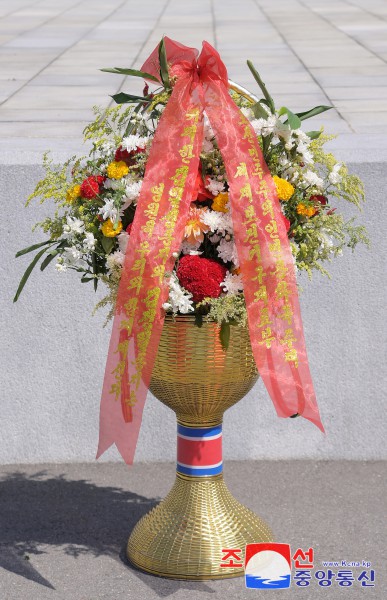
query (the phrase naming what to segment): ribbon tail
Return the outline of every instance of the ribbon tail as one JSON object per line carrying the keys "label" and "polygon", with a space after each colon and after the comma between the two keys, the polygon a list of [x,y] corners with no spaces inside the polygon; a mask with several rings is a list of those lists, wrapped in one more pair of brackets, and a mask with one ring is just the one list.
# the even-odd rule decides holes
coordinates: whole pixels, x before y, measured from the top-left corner
{"label": "ribbon tail", "polygon": [[226,168],[230,194],[235,241],[239,258],[243,280],[251,343],[258,370],[280,417],[289,417],[298,413],[324,431],[321,421],[309,368],[303,332],[293,260],[290,245],[281,215],[281,210],[273,181],[250,123],[233,102],[224,83],[218,80],[208,80],[205,87],[206,112],[213,128]]}
{"label": "ribbon tail", "polygon": [[[177,82],[157,127],[148,159],[141,192],[138,202],[125,257],[118,293],[112,334],[106,366],[100,416],[100,438],[97,458],[114,443],[127,464],[132,464],[139,432],[146,397],[150,382],[164,320],[163,303],[167,300],[169,292],[169,278],[175,263],[174,253],[179,252],[195,186],[203,137],[202,108],[199,101],[199,95],[191,91],[191,78],[187,77]],[[123,418],[130,408],[131,420]]]}

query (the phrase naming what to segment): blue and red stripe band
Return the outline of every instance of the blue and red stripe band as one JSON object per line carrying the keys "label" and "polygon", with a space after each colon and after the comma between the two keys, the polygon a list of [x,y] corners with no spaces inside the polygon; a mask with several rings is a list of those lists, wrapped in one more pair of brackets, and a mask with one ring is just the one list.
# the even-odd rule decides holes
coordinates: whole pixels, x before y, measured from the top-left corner
{"label": "blue and red stripe band", "polygon": [[222,425],[218,425],[213,427],[190,427],[177,424],[177,472],[196,477],[217,475],[221,473],[223,469],[222,454]]}

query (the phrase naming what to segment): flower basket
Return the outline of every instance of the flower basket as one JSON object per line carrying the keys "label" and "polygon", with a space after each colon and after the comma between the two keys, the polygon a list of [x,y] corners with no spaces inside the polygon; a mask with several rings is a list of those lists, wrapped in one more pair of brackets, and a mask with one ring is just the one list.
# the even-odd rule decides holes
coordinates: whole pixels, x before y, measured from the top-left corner
{"label": "flower basket", "polygon": [[149,572],[180,578],[217,578],[241,574],[244,569],[221,567],[221,548],[272,539],[268,527],[230,495],[222,479],[221,426],[223,412],[246,394],[260,375],[280,417],[304,417],[323,430],[307,359],[298,296],[296,274],[317,270],[327,275],[325,264],[359,242],[369,242],[364,228],[342,218],[337,205],[346,200],[359,207],[364,199],[362,182],[322,147],[331,138],[319,130],[303,130],[304,121],[331,108],[323,105],[296,114],[285,106],[278,109],[255,67],[247,61],[258,88],[257,95],[229,82],[226,68],[215,49],[205,42],[201,53],[165,37],[140,69],[108,68],[103,71],[143,78],[146,82],[142,95],[115,94],[116,107],[96,111],[96,120],[85,128],[85,140],[92,145],[89,155],[56,166],[45,156],[46,175],[29,198],[54,199],[59,210],[39,224],[49,239],[19,251],[17,257],[37,250],[16,291],[16,301],[38,261],[42,270],[54,263],[58,272],[77,270],[83,283],[106,284],[109,293],[96,307],[110,307],[108,317],[114,317],[101,404],[99,456],[114,443],[128,464],[132,463],[148,389],[177,413],[178,425],[178,460],[176,484],[166,499],[138,523],[129,540],[128,555],[132,563]]}

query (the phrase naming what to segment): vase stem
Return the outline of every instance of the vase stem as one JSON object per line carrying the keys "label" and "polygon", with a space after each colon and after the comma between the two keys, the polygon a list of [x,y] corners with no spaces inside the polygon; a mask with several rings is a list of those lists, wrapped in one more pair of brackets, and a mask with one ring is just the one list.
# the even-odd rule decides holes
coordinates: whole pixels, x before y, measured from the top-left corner
{"label": "vase stem", "polygon": [[188,426],[178,422],[177,427],[177,473],[189,476],[198,477],[207,477],[221,474],[223,470],[222,449],[222,424],[208,427],[204,426],[198,427]]}

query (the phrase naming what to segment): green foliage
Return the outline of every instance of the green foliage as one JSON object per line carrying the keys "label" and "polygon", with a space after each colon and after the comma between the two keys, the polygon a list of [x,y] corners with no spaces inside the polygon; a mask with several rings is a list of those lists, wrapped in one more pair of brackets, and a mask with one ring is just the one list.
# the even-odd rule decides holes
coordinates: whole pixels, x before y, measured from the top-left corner
{"label": "green foliage", "polygon": [[203,318],[207,321],[215,321],[221,326],[225,323],[238,324],[245,327],[247,323],[247,315],[244,295],[239,293],[240,294],[229,294],[215,298],[206,298],[201,302],[197,304],[197,309],[204,309],[208,312]]}
{"label": "green foliage", "polygon": [[60,204],[65,203],[66,192],[68,185],[68,174],[70,165],[75,161],[76,157],[74,156],[69,159],[62,165],[56,165],[50,157],[47,151],[43,156],[43,168],[45,171],[45,177],[37,183],[34,191],[29,196],[26,203],[26,207],[34,198],[40,198],[40,202],[42,203],[46,200],[51,199]]}

